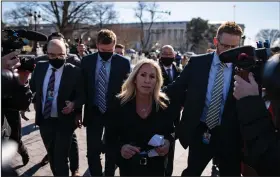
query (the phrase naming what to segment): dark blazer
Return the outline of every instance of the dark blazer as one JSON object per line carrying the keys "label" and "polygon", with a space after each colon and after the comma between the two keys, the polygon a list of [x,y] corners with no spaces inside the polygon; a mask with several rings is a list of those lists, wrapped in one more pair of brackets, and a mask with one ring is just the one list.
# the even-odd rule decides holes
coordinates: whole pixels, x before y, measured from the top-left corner
{"label": "dark blazer", "polygon": [[[73,54],[69,54],[71,53],[67,54],[67,56],[66,63],[70,63],[74,65],[75,66],[80,67],[81,65],[81,61],[78,57],[77,55]],[[48,56],[46,55],[42,55],[44,56],[40,56],[35,59],[36,64],[40,61],[48,61]]]}
{"label": "dark blazer", "polygon": [[[211,53],[192,57],[182,72],[175,81],[164,89],[168,96],[172,99],[179,99],[186,90],[186,96],[184,104],[184,109],[179,126],[176,130],[176,135],[179,139],[182,146],[186,149],[192,140],[192,138],[197,128],[201,121],[200,120],[205,104],[205,100],[207,91],[208,83],[209,73],[214,55],[214,53]],[[234,78],[233,80],[234,72],[232,75],[230,88],[228,94],[224,109],[220,128],[222,133],[221,138],[225,141],[225,145],[229,147],[227,150],[234,148],[241,145],[239,144],[242,142],[240,133],[239,124],[237,117],[235,105],[236,100],[233,96],[233,88]]]}
{"label": "dark blazer", "polygon": [[[183,106],[185,95],[182,95],[180,99],[172,99],[172,101],[170,97],[170,100],[171,104],[169,105],[169,109],[173,109],[174,114],[173,115],[174,122],[174,126],[177,126],[179,124],[181,113],[181,107]],[[159,63],[162,71],[162,75],[164,80],[163,86],[166,86],[172,83],[173,82],[170,82],[168,74],[166,72],[164,67],[162,63]],[[181,72],[181,68],[180,70],[175,64],[172,64],[173,72],[173,80],[174,80],[178,77]]]}
{"label": "dark blazer", "polygon": [[[65,63],[61,79],[57,101],[58,117],[62,119],[70,119],[74,120],[75,118],[76,112],[81,112],[83,103],[83,84],[81,81],[81,70],[73,65],[69,63]],[[46,73],[50,63],[42,61],[44,62],[38,62],[33,73],[30,81],[30,85],[32,92],[35,92],[36,102],[35,100],[36,108],[36,118],[35,120],[37,125],[40,125],[41,120],[43,119],[42,114],[42,102],[43,88],[43,84]],[[75,111],[67,115],[61,114],[61,110],[66,106],[64,102],[68,100],[75,102]]]}
{"label": "dark blazer", "polygon": [[[163,86],[166,86],[171,83],[169,79],[169,77],[165,70],[165,69],[162,63],[159,63],[162,70],[162,74],[164,81]],[[172,65],[173,70],[172,68],[173,74],[173,78],[174,80],[178,77],[181,72],[181,68],[180,70],[177,66],[174,65],[176,64],[172,64],[173,66]]]}
{"label": "dark blazer", "polygon": [[[88,122],[95,118],[96,116],[100,115],[99,109],[95,106],[93,102],[95,93],[95,84],[94,86],[95,76],[96,64],[98,56],[98,52],[93,54],[88,55],[83,58],[81,63],[82,75],[84,85],[85,101],[84,115],[83,126],[87,126]],[[131,70],[131,68],[129,60],[117,54],[112,55],[111,66],[107,94],[107,112],[109,111],[111,106],[113,105],[116,100],[116,95],[121,92],[121,87],[124,82],[127,78]]]}
{"label": "dark blazer", "polygon": [[[121,157],[120,152],[123,145],[127,144],[131,144],[141,148],[141,151],[147,151],[153,148],[148,145],[149,140],[156,134],[162,135],[171,142],[173,142],[175,138],[171,135],[174,131],[170,117],[173,113],[173,111],[169,109],[164,109],[160,107],[157,111],[155,102],[153,103],[152,110],[146,120],[140,118],[136,111],[136,99],[135,97],[126,103],[122,105],[120,98],[112,108],[110,114],[115,119],[110,119],[109,123],[108,123],[107,140],[111,147],[114,147],[118,156],[118,164],[119,163],[123,163],[124,161],[131,162],[122,158]],[[164,102],[169,105],[167,101]],[[119,161],[121,159],[123,160]],[[123,165],[119,164],[117,165]]]}

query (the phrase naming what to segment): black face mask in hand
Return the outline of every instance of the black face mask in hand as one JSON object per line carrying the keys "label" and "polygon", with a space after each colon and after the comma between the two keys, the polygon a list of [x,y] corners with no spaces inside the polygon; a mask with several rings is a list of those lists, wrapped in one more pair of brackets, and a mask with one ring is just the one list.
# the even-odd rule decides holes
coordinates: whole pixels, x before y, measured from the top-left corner
{"label": "black face mask in hand", "polygon": [[174,58],[165,57],[161,57],[160,62],[161,60],[161,63],[165,66],[169,66],[174,62]]}
{"label": "black face mask in hand", "polygon": [[99,54],[101,58],[105,61],[107,61],[112,57],[113,53],[114,52],[100,52],[99,50]]}
{"label": "black face mask in hand", "polygon": [[65,59],[62,59],[56,58],[54,59],[49,59],[49,63],[55,68],[58,69],[64,65],[65,61]]}

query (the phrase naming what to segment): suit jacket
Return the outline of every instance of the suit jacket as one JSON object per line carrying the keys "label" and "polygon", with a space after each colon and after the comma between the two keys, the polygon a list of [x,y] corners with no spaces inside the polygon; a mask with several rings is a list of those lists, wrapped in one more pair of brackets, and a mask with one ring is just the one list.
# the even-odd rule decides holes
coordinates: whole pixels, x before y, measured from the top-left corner
{"label": "suit jacket", "polygon": [[[81,112],[83,103],[83,84],[81,81],[81,70],[73,65],[69,63],[65,63],[63,71],[61,78],[58,94],[57,103],[58,117],[62,119],[68,119],[75,120],[75,116],[77,112]],[[30,83],[31,90],[37,94],[35,94],[36,100],[35,98],[36,110],[36,117],[35,121],[37,125],[40,125],[41,120],[43,120],[42,111],[43,84],[46,73],[49,66],[48,62],[42,61],[44,62],[38,62],[32,75]],[[75,111],[67,115],[62,114],[61,111],[65,106],[65,101],[75,101],[75,108],[74,106]]]}
{"label": "suit jacket", "polygon": [[[180,99],[176,99],[172,100],[170,98],[170,102],[173,104],[170,104],[168,109],[172,109],[174,113],[173,116],[174,124],[175,128],[179,123],[181,114],[181,107],[183,104],[185,96],[181,96],[181,98]],[[166,86],[172,83],[173,82],[170,82],[168,74],[166,72],[164,67],[162,63],[160,63],[161,71],[162,69],[162,74],[164,81],[163,86]],[[174,80],[178,77],[181,72],[181,70],[174,64],[172,64],[173,76],[173,80]]]}
{"label": "suit jacket", "polygon": [[[162,70],[162,74],[164,81],[163,86],[167,86],[169,84],[173,82],[170,82],[168,74],[166,72],[164,67],[162,63],[160,63],[160,66]],[[181,70],[176,66],[174,65],[176,64],[172,64],[172,66],[173,70],[172,68],[173,74],[173,80],[174,80],[178,77],[181,72]]]}
{"label": "suit jacket", "polygon": [[[93,120],[96,116],[100,116],[99,109],[95,106],[93,102],[95,93],[95,87],[94,83],[96,75],[95,72],[96,68],[96,64],[98,57],[98,52],[93,54],[88,55],[83,58],[81,64],[83,83],[84,84],[85,102],[84,115],[83,126],[87,126],[89,121]],[[109,80],[107,94],[107,109],[105,114],[110,111],[110,107],[112,107],[116,101],[116,96],[121,90],[122,85],[127,78],[131,70],[130,64],[129,60],[119,55],[112,55],[111,66]]]}
{"label": "suit jacket", "polygon": [[[73,54],[69,54],[71,53],[67,54],[67,56],[66,63],[70,63],[74,65],[75,66],[80,67],[81,65],[81,61],[78,57],[77,55]],[[35,60],[36,64],[40,61],[48,61],[48,56],[46,55],[42,55],[44,56],[37,57]]]}
{"label": "suit jacket", "polygon": [[[176,99],[180,98],[182,94],[186,91],[186,98],[184,104],[184,109],[179,126],[176,130],[176,134],[178,137],[182,146],[186,149],[192,140],[192,138],[197,129],[200,124],[200,120],[205,104],[205,100],[207,91],[208,83],[209,73],[214,55],[214,53],[210,53],[206,54],[192,57],[182,72],[175,81],[164,89],[168,96],[172,99]],[[233,95],[233,88],[234,78],[233,80],[234,73],[232,74],[230,89],[229,90],[222,117],[220,129],[222,133],[221,137],[225,144],[229,148],[225,150],[231,150],[239,145],[241,151],[241,141],[242,143],[235,105],[236,101]],[[235,66],[231,67],[235,68]],[[234,72],[234,68],[232,71]]]}

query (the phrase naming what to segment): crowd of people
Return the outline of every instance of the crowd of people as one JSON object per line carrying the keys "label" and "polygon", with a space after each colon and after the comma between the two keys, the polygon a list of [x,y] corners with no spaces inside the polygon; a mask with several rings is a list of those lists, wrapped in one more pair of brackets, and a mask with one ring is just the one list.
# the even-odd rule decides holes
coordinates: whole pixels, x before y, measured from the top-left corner
{"label": "crowd of people", "polygon": [[[162,47],[157,58],[140,59],[132,69],[130,61],[125,56],[125,46],[117,43],[117,37],[112,30],[103,29],[98,32],[96,45],[98,52],[90,53],[84,44],[77,44],[77,54],[71,54],[68,49],[63,35],[57,32],[50,35],[47,44],[44,49],[45,55],[36,58],[36,66],[28,83],[33,96],[32,102],[36,111],[35,122],[39,127],[41,137],[47,152],[41,163],[43,165],[49,163],[53,176],[69,176],[69,169],[73,176],[80,176],[79,165],[79,149],[75,132],[77,128],[86,127],[87,147],[87,158],[90,176],[114,176],[116,168],[119,168],[121,176],[172,176],[174,163],[175,143],[177,139],[185,149],[189,148],[188,162],[186,169],[182,172],[182,176],[200,176],[210,160],[214,159],[214,165],[218,167],[220,176],[232,176],[249,175],[247,168],[252,168],[256,175],[280,175],[279,168],[276,167],[279,162],[279,124],[270,117],[279,118],[279,97],[269,103],[274,106],[273,110],[269,110],[261,96],[256,82],[252,73],[248,75],[249,83],[235,73],[235,65],[231,63],[223,63],[219,57],[221,53],[230,49],[239,47],[242,34],[242,29],[235,22],[226,22],[219,27],[214,42],[216,49],[207,51],[202,55],[196,55],[188,58],[177,53],[172,46],[167,44]],[[20,144],[19,152],[23,159],[23,163],[27,164],[29,160],[28,153],[22,142],[20,133],[16,132],[15,139]],[[103,172],[100,158],[101,153],[105,153],[105,171]],[[275,54],[272,58],[274,64],[280,61],[279,54]],[[10,112],[4,112],[7,119],[12,116]],[[15,116],[19,117],[19,111],[12,111]],[[271,91],[267,87],[265,93],[269,95]],[[274,69],[279,73],[279,64]]]}

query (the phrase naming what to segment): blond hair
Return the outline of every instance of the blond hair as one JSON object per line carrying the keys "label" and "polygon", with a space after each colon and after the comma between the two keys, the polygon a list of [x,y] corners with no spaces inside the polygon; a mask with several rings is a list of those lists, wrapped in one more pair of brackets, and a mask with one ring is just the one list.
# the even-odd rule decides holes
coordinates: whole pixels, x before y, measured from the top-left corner
{"label": "blond hair", "polygon": [[169,99],[165,93],[161,92],[161,88],[163,84],[163,78],[161,73],[162,73],[161,69],[157,62],[154,61],[150,59],[142,59],[136,64],[129,76],[122,86],[122,88],[121,93],[116,96],[121,99],[121,103],[122,105],[126,103],[132,99],[136,96],[136,88],[135,81],[140,69],[143,65],[148,64],[154,67],[156,71],[156,84],[153,93],[153,99],[155,100],[157,111],[159,107],[159,106],[164,109],[167,108],[167,103],[166,105],[165,101],[169,101]]}

